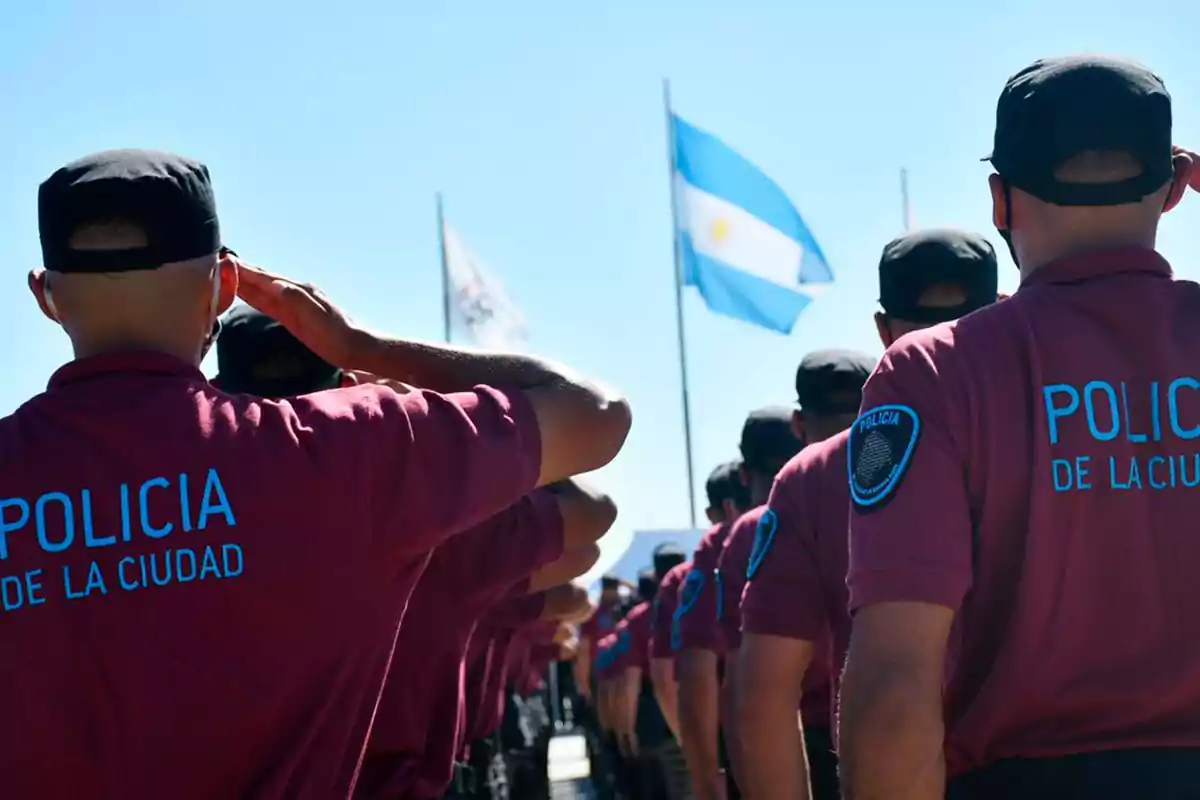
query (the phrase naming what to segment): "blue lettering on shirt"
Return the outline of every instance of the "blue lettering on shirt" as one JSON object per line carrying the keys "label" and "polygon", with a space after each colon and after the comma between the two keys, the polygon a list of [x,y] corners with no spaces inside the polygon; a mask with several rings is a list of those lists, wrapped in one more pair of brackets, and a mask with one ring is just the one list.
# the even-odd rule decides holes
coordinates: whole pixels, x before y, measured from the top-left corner
{"label": "blue lettering on shirt", "polygon": [[886,505],[899,489],[920,441],[921,425],[919,416],[913,408],[900,404],[888,404],[874,407],[862,413],[850,428],[847,444],[847,459],[850,494],[856,512],[862,514],[878,511]]}
{"label": "blue lettering on shirt", "polygon": [[[1146,384],[1091,379],[1081,385],[1065,383],[1048,384],[1042,387],[1042,400],[1046,418],[1048,442],[1055,455],[1050,464],[1050,479],[1054,492],[1088,491],[1098,487],[1118,491],[1159,491],[1200,486],[1200,451],[1190,449],[1190,441],[1200,437],[1200,380],[1185,375],[1169,381],[1152,381]],[[1121,455],[1114,455],[1100,447],[1091,452],[1077,453],[1061,452],[1065,439],[1073,443],[1091,441],[1100,445],[1119,440],[1136,446],[1131,456],[1125,447]],[[1151,452],[1139,453],[1137,447],[1153,444],[1160,445]],[[1181,452],[1163,453],[1163,448],[1176,444]]]}
{"label": "blue lettering on shirt", "polygon": [[[177,540],[180,534],[237,528],[237,516],[217,469],[211,468],[191,483],[187,474],[154,477],[138,484],[123,483],[105,490],[88,488],[77,491],[49,490],[34,498],[0,498],[0,572],[17,541],[22,548],[36,547],[48,559],[85,548],[97,554],[85,567],[77,563],[45,566],[10,575],[0,574],[0,608],[4,613],[41,605],[57,597],[72,601],[106,596],[115,591],[128,592],[206,581],[237,578],[244,573],[244,553],[240,544]],[[149,540],[170,540],[173,546],[165,550],[103,557],[107,549],[131,542],[139,534]],[[96,518],[97,497],[108,499],[120,510],[120,520]],[[190,487],[202,487],[196,494]]]}

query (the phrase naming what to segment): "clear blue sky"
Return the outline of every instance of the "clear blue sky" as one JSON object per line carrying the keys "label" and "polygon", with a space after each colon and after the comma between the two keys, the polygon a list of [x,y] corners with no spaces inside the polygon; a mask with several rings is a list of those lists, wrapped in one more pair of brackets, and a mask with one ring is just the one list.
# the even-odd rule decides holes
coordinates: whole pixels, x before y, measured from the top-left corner
{"label": "clear blue sky", "polygon": [[[697,486],[715,463],[735,456],[741,421],[751,407],[791,401],[794,367],[805,351],[829,345],[880,351],[872,324],[878,251],[902,227],[897,172],[906,165],[917,223],[973,228],[993,238],[983,156],[990,146],[995,99],[1006,77],[1038,56],[1093,50],[1131,55],[1158,70],[1174,94],[1177,142],[1200,145],[1200,61],[1189,0],[849,3],[749,2],[347,2],[39,0],[9,3],[0,17],[0,254],[9,286],[0,303],[9,336],[0,406],[5,413],[36,392],[69,353],[65,336],[40,316],[24,288],[25,271],[39,263],[35,188],[56,166],[88,152],[113,147],[151,147],[176,151],[208,162],[215,179],[226,241],[251,260],[318,284],[361,321],[400,334],[436,339],[442,331],[433,196],[445,192],[447,218],[503,281],[528,318],[535,347],[620,387],[632,398],[636,422],[624,454],[595,478],[621,505],[618,531],[687,526],[687,503],[679,397],[661,78],[671,78],[676,112],[722,138],[773,176],[794,199],[831,261],[839,283],[807,311],[789,338],[709,315],[696,296],[686,298]],[[1194,197],[1166,222],[1160,246],[1184,276],[1200,276],[1200,198]],[[1017,275],[1004,254],[1003,289],[1015,289]]]}

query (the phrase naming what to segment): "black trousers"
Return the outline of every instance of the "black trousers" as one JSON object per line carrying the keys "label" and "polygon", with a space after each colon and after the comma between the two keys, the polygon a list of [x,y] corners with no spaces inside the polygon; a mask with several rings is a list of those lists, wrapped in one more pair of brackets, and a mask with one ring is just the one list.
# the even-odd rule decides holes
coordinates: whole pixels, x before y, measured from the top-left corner
{"label": "black trousers", "polygon": [[1160,748],[1105,751],[1052,758],[1004,760],[958,777],[948,784],[947,800],[1128,800],[1200,800],[1200,749],[1182,748]]}
{"label": "black trousers", "polygon": [[812,800],[840,800],[841,795],[838,768],[838,760],[834,747],[831,727],[827,725],[804,725],[804,736],[809,768],[809,778],[812,791]]}
{"label": "black trousers", "polygon": [[740,790],[737,786],[724,728],[718,729],[718,763],[725,773],[727,800],[741,800]]}

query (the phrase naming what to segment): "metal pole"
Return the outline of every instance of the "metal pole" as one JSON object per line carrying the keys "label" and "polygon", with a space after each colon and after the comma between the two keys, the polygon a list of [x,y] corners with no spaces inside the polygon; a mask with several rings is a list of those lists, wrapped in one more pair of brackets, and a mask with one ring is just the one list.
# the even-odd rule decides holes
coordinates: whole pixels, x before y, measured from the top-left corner
{"label": "metal pole", "polygon": [[663,98],[666,126],[675,277],[676,314],[681,386],[682,415],[684,428],[688,489],[688,509],[691,529],[696,527],[696,504],[690,412],[683,302],[683,277],[678,222],[679,218],[675,183],[676,175],[674,122],[672,113],[669,80],[663,79]]}
{"label": "metal pole", "polygon": [[445,242],[445,233],[442,196],[440,192],[436,194],[436,212],[440,261],[442,280],[443,306],[443,333],[445,342],[451,343],[451,293],[449,273],[447,262]]}

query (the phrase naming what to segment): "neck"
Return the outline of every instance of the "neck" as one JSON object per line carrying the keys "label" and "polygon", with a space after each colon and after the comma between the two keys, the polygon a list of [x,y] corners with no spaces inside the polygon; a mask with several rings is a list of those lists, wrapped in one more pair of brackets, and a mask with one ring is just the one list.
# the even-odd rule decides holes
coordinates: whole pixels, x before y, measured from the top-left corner
{"label": "neck", "polygon": [[140,335],[127,332],[98,336],[72,336],[74,354],[77,359],[120,352],[138,351],[159,353],[170,356],[194,365],[199,365],[201,347],[195,340],[194,336],[179,336],[173,337]]}
{"label": "neck", "polygon": [[1113,231],[1092,232],[1076,237],[1067,238],[1053,243],[1044,243],[1040,246],[1023,246],[1014,242],[1020,264],[1020,272],[1022,281],[1038,269],[1046,265],[1065,258],[1097,252],[1131,248],[1156,249],[1156,231],[1130,233],[1126,231],[1112,230]]}
{"label": "neck", "polygon": [[755,508],[766,503],[769,499],[770,493],[775,476],[768,476],[752,474],[749,487],[751,499],[751,507]]}

